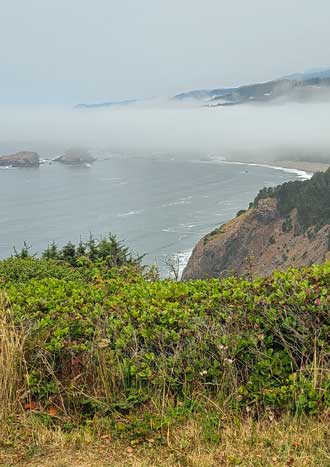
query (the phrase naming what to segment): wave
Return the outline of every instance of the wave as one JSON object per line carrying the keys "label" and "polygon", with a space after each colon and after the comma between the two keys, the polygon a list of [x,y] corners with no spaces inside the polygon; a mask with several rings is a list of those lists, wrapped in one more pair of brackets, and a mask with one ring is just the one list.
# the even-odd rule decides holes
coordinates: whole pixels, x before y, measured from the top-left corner
{"label": "wave", "polygon": [[103,177],[98,180],[103,181],[114,181],[119,182],[117,181],[122,181],[123,179],[119,177],[112,177],[106,178],[108,177]]}
{"label": "wave", "polygon": [[137,211],[131,210],[133,211],[129,211],[124,213],[120,213],[116,216],[119,217],[124,217],[134,215],[138,215],[144,212],[144,210],[135,210]]}
{"label": "wave", "polygon": [[[182,273],[188,262],[193,250],[189,249],[190,250],[186,250],[174,253],[171,257],[171,259],[173,263],[173,267],[177,270],[178,275],[178,279],[181,279]],[[169,270],[169,274],[170,278],[174,278],[175,275],[173,271]]]}
{"label": "wave", "polygon": [[302,170],[301,169],[289,168],[267,164],[259,163],[250,163],[244,162],[228,161],[226,160],[222,157],[217,158],[213,157],[212,161],[219,163],[233,165],[239,165],[257,167],[262,167],[271,169],[275,170],[279,170],[286,173],[296,174],[298,178],[302,180],[306,180],[310,179],[313,175],[313,173]]}
{"label": "wave", "polygon": [[183,223],[178,224],[178,225],[162,229],[162,232],[171,233],[180,233],[184,232],[188,230],[189,231],[194,228],[199,226],[197,225],[199,224],[193,224]]}
{"label": "wave", "polygon": [[161,205],[162,208],[175,206],[178,205],[186,204],[190,204],[192,203],[191,198],[192,200],[192,196],[188,196],[186,197],[181,198],[178,200],[174,201],[164,204]]}
{"label": "wave", "polygon": [[178,258],[179,266],[179,277],[181,280],[182,273],[188,262],[193,250],[191,249],[187,250],[184,250],[186,251],[176,253],[176,257]]}
{"label": "wave", "polygon": [[230,162],[228,163],[235,164],[241,164],[249,166],[256,166],[263,167],[275,170],[279,170],[284,172],[287,173],[291,173],[297,175],[299,179],[305,180],[310,179],[313,175],[313,173],[304,171],[304,170],[299,169],[289,168],[279,166],[275,166],[266,164],[254,163],[246,163],[234,162]]}

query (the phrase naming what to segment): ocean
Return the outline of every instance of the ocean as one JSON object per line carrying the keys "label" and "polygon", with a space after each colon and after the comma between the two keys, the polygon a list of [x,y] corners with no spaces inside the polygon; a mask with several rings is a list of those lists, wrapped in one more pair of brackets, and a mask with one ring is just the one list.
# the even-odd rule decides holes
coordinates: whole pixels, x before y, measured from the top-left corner
{"label": "ocean", "polygon": [[167,276],[166,258],[172,257],[179,262],[181,272],[196,242],[204,235],[236,215],[238,210],[246,208],[263,186],[274,186],[289,180],[309,177],[305,172],[257,164],[230,163],[216,157],[206,159],[169,156],[148,156],[144,157],[116,155],[99,158],[94,164],[86,166],[67,166],[47,161],[38,168],[1,168],[0,176],[0,258],[12,255],[14,246],[20,250],[24,241],[31,246],[31,252],[39,254],[54,240],[60,246],[71,240],[76,243],[92,234],[96,237],[112,232],[128,246],[139,254],[146,254],[144,262],[157,265],[163,277]]}

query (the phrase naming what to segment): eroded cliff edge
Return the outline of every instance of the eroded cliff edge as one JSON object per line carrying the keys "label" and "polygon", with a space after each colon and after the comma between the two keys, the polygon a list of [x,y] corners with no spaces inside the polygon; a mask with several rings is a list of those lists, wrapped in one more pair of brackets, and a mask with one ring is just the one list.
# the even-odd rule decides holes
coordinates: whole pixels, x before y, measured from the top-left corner
{"label": "eroded cliff edge", "polygon": [[324,262],[330,258],[330,169],[323,174],[315,174],[311,180],[303,182],[290,182],[275,188],[265,189],[261,191],[249,209],[201,239],[195,247],[182,276],[183,280],[214,277],[221,277],[234,274],[243,275],[249,273],[260,276],[267,276],[275,270],[284,270],[291,266],[297,267]]}

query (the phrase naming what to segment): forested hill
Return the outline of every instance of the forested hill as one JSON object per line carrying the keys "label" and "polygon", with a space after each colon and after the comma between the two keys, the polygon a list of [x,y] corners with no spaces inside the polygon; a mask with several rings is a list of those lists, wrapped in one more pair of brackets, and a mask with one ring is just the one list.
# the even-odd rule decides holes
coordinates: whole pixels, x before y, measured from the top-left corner
{"label": "forested hill", "polygon": [[275,198],[277,201],[277,208],[282,216],[288,216],[294,208],[297,210],[297,220],[303,231],[314,225],[318,230],[325,225],[330,223],[330,168],[325,172],[316,173],[310,180],[302,181],[291,181],[275,187],[263,188],[254,200],[253,206],[257,207],[259,200],[267,198]]}

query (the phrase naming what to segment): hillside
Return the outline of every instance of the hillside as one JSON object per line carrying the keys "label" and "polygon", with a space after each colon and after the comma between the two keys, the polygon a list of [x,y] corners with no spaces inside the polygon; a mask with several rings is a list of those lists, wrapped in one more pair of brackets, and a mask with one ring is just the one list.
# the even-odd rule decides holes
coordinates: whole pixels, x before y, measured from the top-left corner
{"label": "hillside", "polygon": [[301,73],[297,73],[282,77],[275,80],[227,88],[207,89],[185,92],[175,95],[174,99],[178,101],[193,100],[197,100],[213,106],[222,105],[231,105],[254,101],[261,102],[267,102],[283,97],[300,100],[321,97],[323,92],[330,86],[330,68],[323,69],[314,70]]}
{"label": "hillside", "polygon": [[324,262],[330,258],[330,168],[326,172],[315,174],[310,180],[289,182],[274,188],[263,188],[247,211],[241,211],[237,217],[212,232],[199,241],[195,248],[183,273],[183,279],[204,278],[226,276],[233,274],[243,275],[252,273],[257,275],[266,276],[275,270],[284,270],[291,266],[298,267]]}

